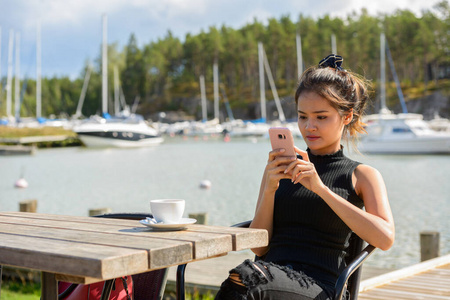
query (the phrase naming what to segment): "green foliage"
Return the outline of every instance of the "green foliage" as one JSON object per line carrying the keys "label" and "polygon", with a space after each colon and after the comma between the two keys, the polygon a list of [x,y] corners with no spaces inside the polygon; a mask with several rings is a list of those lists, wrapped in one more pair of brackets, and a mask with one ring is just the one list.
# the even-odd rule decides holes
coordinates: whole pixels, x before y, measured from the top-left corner
{"label": "green foliage", "polygon": [[28,282],[24,285],[22,282],[12,281],[6,281],[2,283],[2,287],[0,300],[39,300],[41,291],[40,283],[34,283]]}
{"label": "green foliage", "polygon": [[[423,11],[419,17],[408,10],[399,10],[389,15],[369,15],[366,9],[350,13],[345,19],[325,15],[316,19],[300,14],[295,21],[286,15],[279,19],[271,18],[263,23],[255,19],[241,28],[235,29],[223,25],[219,29],[213,26],[195,35],[187,34],[183,42],[168,31],[165,37],[139,47],[135,35],[131,34],[127,45],[121,52],[114,43],[108,46],[108,82],[109,104],[115,99],[114,70],[118,70],[120,90],[127,105],[131,106],[135,100],[140,99],[138,112],[146,116],[157,111],[186,109],[182,104],[187,98],[194,102],[199,99],[199,76],[204,75],[206,80],[207,100],[213,101],[213,63],[218,62],[221,86],[225,92],[232,108],[241,107],[259,101],[258,41],[263,43],[280,97],[292,96],[298,77],[296,50],[296,35],[301,35],[303,64],[305,68],[317,64],[319,60],[331,52],[331,35],[336,36],[338,54],[344,56],[344,67],[365,76],[376,84],[379,76],[380,33],[384,31],[402,85],[423,85],[406,99],[427,95],[430,87],[444,89],[449,87],[440,86],[436,75],[439,68],[450,64],[448,41],[450,29],[450,6],[448,0],[441,0],[432,9]],[[66,77],[58,78],[44,78],[42,84],[43,115],[75,114],[84,79],[89,63],[85,64],[79,78],[72,80]],[[101,56],[95,61],[82,111],[85,116],[101,112]],[[28,80],[22,108],[22,116],[33,116],[35,109],[35,80]],[[0,106],[0,114],[4,114],[6,93],[3,91]],[[388,70],[388,81],[392,81]]]}

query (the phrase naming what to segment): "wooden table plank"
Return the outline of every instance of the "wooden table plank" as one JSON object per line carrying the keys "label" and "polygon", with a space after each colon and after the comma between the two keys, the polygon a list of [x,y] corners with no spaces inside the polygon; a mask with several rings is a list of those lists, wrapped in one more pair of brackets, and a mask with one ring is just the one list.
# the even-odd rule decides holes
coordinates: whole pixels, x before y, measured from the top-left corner
{"label": "wooden table plank", "polygon": [[[48,239],[25,236],[21,236],[17,239],[18,235],[0,233],[0,265],[8,265],[40,270],[49,272],[91,277],[102,279],[107,279],[137,273],[143,272],[148,269],[148,255],[147,251],[138,249],[110,247],[101,245],[88,244],[52,239]],[[114,257],[120,257],[120,259],[113,260]]]}
{"label": "wooden table plank", "polygon": [[146,236],[129,236],[121,238],[109,233],[93,232],[87,235],[82,231],[71,229],[42,227],[22,225],[16,225],[0,223],[0,232],[4,233],[13,234],[24,235],[32,237],[44,237],[69,241],[116,247],[121,247],[146,250],[149,256],[148,261],[148,268],[153,269],[161,268],[170,265],[186,263],[193,260],[193,256],[192,243],[185,241],[163,240],[154,237]]}
{"label": "wooden table plank", "polygon": [[[75,225],[77,230],[95,232],[111,233],[117,236],[122,233],[125,236],[140,236],[153,237],[165,240],[172,240],[192,243],[193,255],[193,259],[196,260],[214,257],[232,251],[232,234],[212,232],[211,233],[200,231],[197,232],[188,230],[176,231],[155,231],[142,225],[138,222],[133,220],[124,220],[76,217],[69,220],[56,216],[52,219],[48,219],[41,215],[34,216],[34,214],[29,218],[18,216],[15,214],[6,214],[0,213],[0,223],[19,224],[34,226],[65,229],[72,229]],[[79,223],[72,220],[81,220]]]}
{"label": "wooden table plank", "polygon": [[[230,251],[238,251],[254,247],[268,242],[268,235],[266,230],[236,228],[219,226],[189,225],[188,230],[168,232],[162,232],[154,231],[133,220],[110,219],[100,218],[90,218],[74,216],[70,216],[70,221],[67,216],[53,215],[30,213],[2,212],[0,215],[0,222],[13,223],[21,222],[27,225],[36,226],[48,226],[54,228],[62,228],[69,229],[76,225],[77,230],[83,230],[107,232],[116,234],[117,231],[126,233],[128,235],[142,235],[171,240],[184,241],[188,240],[196,245],[193,246],[194,251],[193,256],[193,260],[200,260],[210,257],[214,257]],[[232,240],[231,249],[229,240],[231,237]]]}
{"label": "wooden table plank", "polygon": [[231,234],[233,238],[233,251],[239,251],[256,247],[262,247],[261,245],[265,243],[266,246],[268,243],[268,233],[265,231],[259,231],[255,232],[247,228],[229,227],[207,226],[192,225],[189,229],[190,231],[203,232],[209,232],[211,233],[218,232]]}
{"label": "wooden table plank", "polygon": [[215,257],[233,251],[267,245],[268,237],[266,230],[256,229],[229,228],[221,226],[189,225],[187,230],[167,232],[154,231],[134,220],[112,219],[15,212],[0,212],[0,264],[36,269],[55,274],[55,279],[81,283],[88,283],[143,272],[154,269]]}

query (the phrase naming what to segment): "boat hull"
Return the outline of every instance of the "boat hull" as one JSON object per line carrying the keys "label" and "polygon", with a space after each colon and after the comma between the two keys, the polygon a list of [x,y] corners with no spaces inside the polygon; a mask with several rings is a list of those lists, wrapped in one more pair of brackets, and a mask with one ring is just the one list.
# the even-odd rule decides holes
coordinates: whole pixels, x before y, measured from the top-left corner
{"label": "boat hull", "polygon": [[396,140],[389,139],[366,140],[359,143],[358,147],[360,151],[366,153],[389,154],[450,154],[450,137],[424,137],[422,138],[418,137],[414,139]]}
{"label": "boat hull", "polygon": [[78,135],[83,144],[88,147],[114,147],[123,148],[144,147],[157,145],[163,142],[163,138],[158,136],[145,138],[135,139],[121,139],[110,137],[96,135],[83,133],[78,133]]}
{"label": "boat hull", "polygon": [[154,146],[163,142],[163,138],[158,134],[156,130],[141,122],[135,123],[129,123],[113,121],[114,122],[87,122],[76,127],[74,131],[86,147],[120,147],[124,148]]}

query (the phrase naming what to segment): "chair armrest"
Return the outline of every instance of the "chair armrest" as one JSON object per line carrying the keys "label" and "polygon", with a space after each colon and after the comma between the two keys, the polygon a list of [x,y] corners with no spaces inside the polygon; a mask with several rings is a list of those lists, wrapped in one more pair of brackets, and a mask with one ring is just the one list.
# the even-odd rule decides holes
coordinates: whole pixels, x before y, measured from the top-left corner
{"label": "chair armrest", "polygon": [[363,263],[373,252],[376,248],[370,244],[364,248],[347,266],[342,272],[338,278],[335,285],[335,291],[334,300],[341,300],[345,285],[350,277]]}
{"label": "chair armrest", "polygon": [[249,228],[250,224],[251,224],[252,220],[248,220],[248,221],[241,222],[230,226],[233,227],[238,227],[245,228]]}

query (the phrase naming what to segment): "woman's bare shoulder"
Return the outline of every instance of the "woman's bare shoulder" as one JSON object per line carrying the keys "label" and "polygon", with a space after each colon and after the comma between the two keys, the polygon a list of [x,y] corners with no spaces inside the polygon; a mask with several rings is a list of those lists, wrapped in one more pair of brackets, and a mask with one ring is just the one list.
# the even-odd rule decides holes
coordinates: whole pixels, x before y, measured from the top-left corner
{"label": "woman's bare shoulder", "polygon": [[380,186],[380,185],[384,186],[384,181],[380,172],[375,168],[371,166],[363,164],[360,164],[355,170],[353,176],[353,182],[357,193],[366,188]]}

